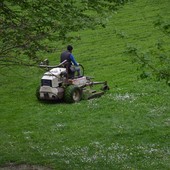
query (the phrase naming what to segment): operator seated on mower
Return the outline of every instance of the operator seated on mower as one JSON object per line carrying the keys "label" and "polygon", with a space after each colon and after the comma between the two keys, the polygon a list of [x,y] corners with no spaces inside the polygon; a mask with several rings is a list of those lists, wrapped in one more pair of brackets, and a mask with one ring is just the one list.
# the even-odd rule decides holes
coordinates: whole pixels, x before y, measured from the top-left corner
{"label": "operator seated on mower", "polygon": [[64,60],[68,60],[67,61],[66,65],[65,63],[64,66],[67,70],[68,76],[68,78],[74,78],[75,72],[77,72],[77,76],[80,77],[81,75],[80,70],[79,63],[77,63],[73,55],[72,54],[73,47],[70,45],[68,45],[67,48],[67,50],[61,53],[60,60],[61,64]]}

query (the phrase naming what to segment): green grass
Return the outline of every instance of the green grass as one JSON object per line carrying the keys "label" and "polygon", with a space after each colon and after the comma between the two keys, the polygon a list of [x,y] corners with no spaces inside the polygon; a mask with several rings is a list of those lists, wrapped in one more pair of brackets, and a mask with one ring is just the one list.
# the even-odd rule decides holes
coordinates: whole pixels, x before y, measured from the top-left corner
{"label": "green grass", "polygon": [[[1,67],[0,92],[1,96],[0,101],[0,167],[10,163],[19,164],[27,164],[42,165],[56,169],[68,169],[73,170],[86,169],[107,170],[114,169],[134,170],[141,169],[145,170],[160,169],[170,169],[169,146],[170,141],[169,134],[170,120],[169,116],[170,112],[170,88],[163,82],[158,82],[153,79],[149,79],[141,80],[136,77],[141,73],[136,69],[137,65],[133,64],[129,55],[125,53],[128,45],[137,46],[142,52],[154,48],[156,42],[161,38],[167,45],[170,41],[160,29],[154,27],[154,23],[159,14],[166,18],[170,18],[169,8],[170,4],[169,0],[159,1],[141,1],[137,0],[127,4],[116,13],[112,18],[105,29],[99,28],[95,30],[87,30],[73,33],[81,36],[81,41],[74,42],[74,54],[77,60],[84,65],[86,75],[94,76],[96,80],[103,81],[107,80],[110,87],[110,91],[100,98],[89,100],[84,100],[78,103],[73,104],[57,103],[42,103],[38,101],[35,96],[36,88],[39,84],[44,71],[38,68],[11,67],[5,68]],[[51,64],[55,64],[59,62],[60,49],[56,54],[44,56],[50,59]],[[169,45],[165,50],[170,51]]]}

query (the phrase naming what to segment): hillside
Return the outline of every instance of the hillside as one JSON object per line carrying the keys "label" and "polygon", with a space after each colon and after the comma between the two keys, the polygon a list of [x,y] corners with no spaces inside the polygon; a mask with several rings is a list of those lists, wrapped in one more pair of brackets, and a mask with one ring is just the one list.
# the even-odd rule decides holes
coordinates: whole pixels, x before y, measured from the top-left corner
{"label": "hillside", "polygon": [[[135,47],[141,52],[146,52],[155,49],[158,42],[162,41],[167,54],[170,54],[169,37],[154,23],[158,23],[159,19],[170,21],[170,0],[142,0],[134,0],[119,9],[115,14],[111,16],[106,28],[98,28],[95,30],[84,30],[73,34],[81,37],[81,40],[73,42],[74,49],[73,53],[79,63],[82,63],[85,68],[85,75],[94,76],[96,80],[102,81],[107,80],[110,87],[110,91],[100,98],[89,100],[84,100],[78,103],[73,104],[57,103],[42,103],[38,101],[35,96],[35,92],[44,70],[37,68],[29,67],[0,67],[0,92],[1,96],[0,101],[0,169],[4,170],[8,166],[14,167],[15,164],[39,165],[55,169],[97,169],[105,170],[115,169],[128,170],[126,169],[144,170],[157,169],[166,170],[170,169],[169,149],[170,137],[169,129],[170,123],[170,89],[164,81],[156,81],[154,78],[142,80],[138,78],[141,72],[138,68],[138,64],[132,62],[132,57],[127,52],[130,47]],[[66,44],[62,45],[55,45],[60,49],[53,54],[44,54],[43,58],[49,58],[51,64],[55,64],[59,62],[59,56],[62,48],[65,48]]]}

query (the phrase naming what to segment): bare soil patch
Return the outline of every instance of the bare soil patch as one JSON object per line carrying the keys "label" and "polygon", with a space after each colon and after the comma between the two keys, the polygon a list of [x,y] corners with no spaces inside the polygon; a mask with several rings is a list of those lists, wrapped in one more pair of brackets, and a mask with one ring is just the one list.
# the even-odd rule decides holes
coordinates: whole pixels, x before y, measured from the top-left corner
{"label": "bare soil patch", "polygon": [[20,164],[22,165],[9,164],[11,165],[7,165],[3,167],[0,167],[0,170],[53,170],[51,168],[42,166],[34,165]]}

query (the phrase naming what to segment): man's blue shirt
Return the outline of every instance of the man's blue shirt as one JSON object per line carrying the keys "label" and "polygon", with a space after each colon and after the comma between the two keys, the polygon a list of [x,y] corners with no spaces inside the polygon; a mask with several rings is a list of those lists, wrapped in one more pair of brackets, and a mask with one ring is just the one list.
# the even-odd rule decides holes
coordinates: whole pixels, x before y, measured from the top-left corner
{"label": "man's blue shirt", "polygon": [[79,66],[78,65],[73,55],[71,54],[70,53],[70,58],[71,60],[75,66]]}

